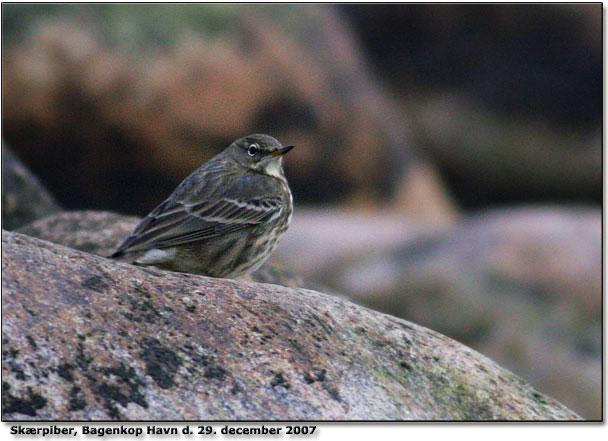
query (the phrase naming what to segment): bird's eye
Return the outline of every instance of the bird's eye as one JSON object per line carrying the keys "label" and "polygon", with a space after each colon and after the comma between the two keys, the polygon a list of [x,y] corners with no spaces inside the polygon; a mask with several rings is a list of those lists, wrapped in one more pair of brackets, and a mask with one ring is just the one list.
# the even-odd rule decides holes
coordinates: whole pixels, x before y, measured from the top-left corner
{"label": "bird's eye", "polygon": [[258,151],[259,147],[257,144],[251,144],[248,149],[248,154],[253,157]]}

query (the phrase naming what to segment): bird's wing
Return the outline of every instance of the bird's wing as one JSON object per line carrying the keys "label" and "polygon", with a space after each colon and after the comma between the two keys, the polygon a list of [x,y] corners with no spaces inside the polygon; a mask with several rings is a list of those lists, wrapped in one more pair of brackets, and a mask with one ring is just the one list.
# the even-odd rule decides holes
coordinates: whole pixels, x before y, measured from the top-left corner
{"label": "bird's wing", "polygon": [[272,217],[280,214],[282,200],[280,194],[250,195],[251,191],[238,191],[239,184],[248,184],[241,179],[234,187],[225,192],[223,196],[201,201],[200,196],[187,201],[170,198],[161,204],[147,216],[142,221],[111,257],[117,257],[127,252],[140,251],[156,248],[166,248],[211,238],[224,234],[240,230],[266,221]]}

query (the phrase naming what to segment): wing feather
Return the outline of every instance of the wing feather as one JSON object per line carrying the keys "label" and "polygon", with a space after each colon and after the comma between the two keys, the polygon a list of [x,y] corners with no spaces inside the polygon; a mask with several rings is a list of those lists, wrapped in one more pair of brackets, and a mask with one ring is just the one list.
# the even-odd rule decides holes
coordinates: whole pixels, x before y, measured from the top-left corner
{"label": "wing feather", "polygon": [[248,200],[224,197],[218,200],[206,201],[194,204],[189,204],[178,201],[167,200],[160,205],[144,219],[112,256],[117,257],[127,252],[147,250],[153,248],[166,248],[212,238],[224,234],[240,230],[263,222],[280,212],[282,199],[278,196],[258,197]]}

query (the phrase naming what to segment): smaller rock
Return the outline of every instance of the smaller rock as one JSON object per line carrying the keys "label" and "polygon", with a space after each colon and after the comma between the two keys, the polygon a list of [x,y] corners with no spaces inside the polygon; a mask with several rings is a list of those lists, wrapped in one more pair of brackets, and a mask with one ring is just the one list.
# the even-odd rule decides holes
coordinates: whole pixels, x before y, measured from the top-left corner
{"label": "smaller rock", "polygon": [[2,228],[12,230],[49,214],[57,212],[60,208],[51,195],[38,180],[18,159],[6,145],[2,142]]}
{"label": "smaller rock", "polygon": [[120,215],[112,213],[99,211],[76,211],[72,212],[64,212],[46,217],[23,227],[18,230],[18,232],[89,253],[105,257],[111,254],[117,247],[132,231],[140,221],[138,217]]}

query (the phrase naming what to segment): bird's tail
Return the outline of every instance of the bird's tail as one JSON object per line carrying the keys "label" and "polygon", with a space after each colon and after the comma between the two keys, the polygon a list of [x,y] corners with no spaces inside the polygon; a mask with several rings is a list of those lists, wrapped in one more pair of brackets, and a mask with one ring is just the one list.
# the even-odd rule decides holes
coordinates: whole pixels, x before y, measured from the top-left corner
{"label": "bird's tail", "polygon": [[125,255],[124,251],[120,250],[116,250],[118,251],[115,251],[106,258],[114,259],[117,259]]}

